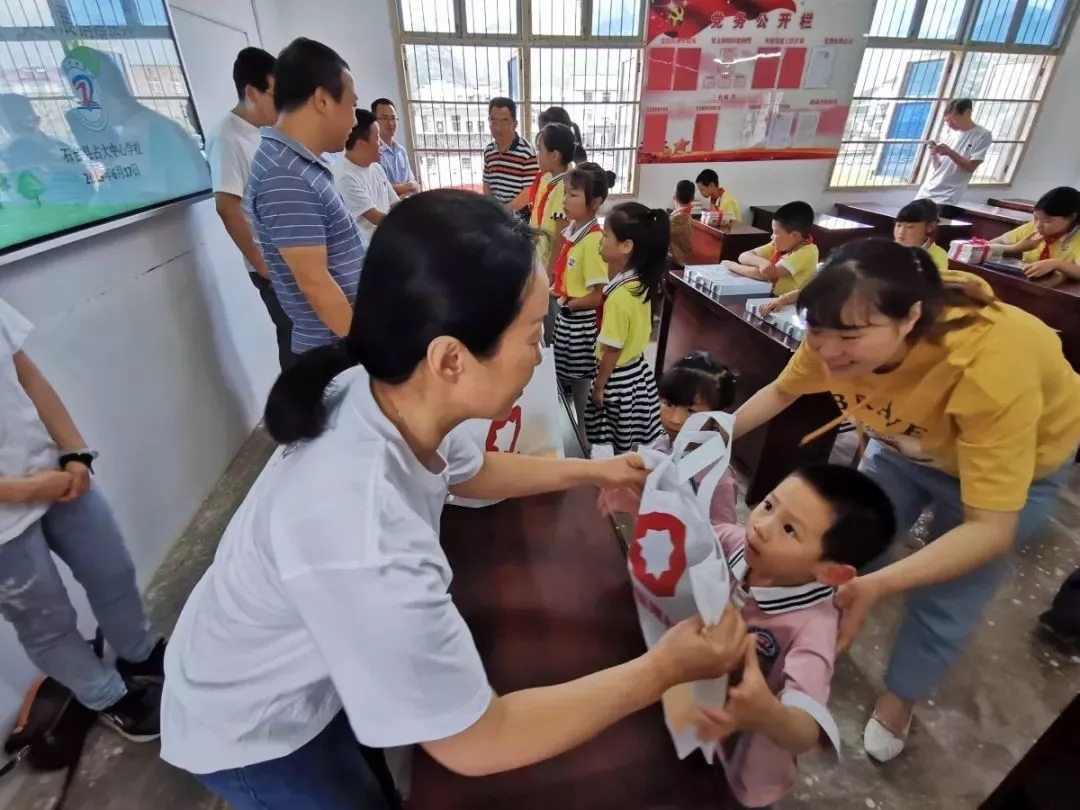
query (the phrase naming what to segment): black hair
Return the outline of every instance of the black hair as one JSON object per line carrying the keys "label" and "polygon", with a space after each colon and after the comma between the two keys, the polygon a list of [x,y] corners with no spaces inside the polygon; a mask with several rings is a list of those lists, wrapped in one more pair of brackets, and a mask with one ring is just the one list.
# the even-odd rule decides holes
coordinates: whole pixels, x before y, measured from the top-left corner
{"label": "black hair", "polygon": [[780,206],[773,214],[772,221],[777,223],[787,231],[793,233],[799,233],[805,238],[811,235],[815,217],[814,209],[808,203],[801,201],[793,201]]}
{"label": "black hair", "polygon": [[703,169],[698,175],[695,182],[706,186],[710,185],[719,185],[719,177],[716,171],[712,169]]}
{"label": "black hair", "polygon": [[275,84],[275,107],[279,113],[290,112],[299,108],[308,102],[320,87],[327,90],[335,101],[340,101],[344,93],[344,71],[349,70],[348,64],[334,50],[319,42],[299,36],[280,52],[274,72]]}
{"label": "black hair", "polygon": [[[945,283],[932,259],[923,249],[904,246],[888,239],[875,238],[849,242],[832,251],[821,268],[799,294],[798,307],[811,329],[849,330],[860,325],[845,322],[843,312],[845,305],[852,300],[893,320],[905,320],[916,303],[921,303],[922,313],[908,337],[912,343],[923,337],[936,341],[946,332],[970,325],[979,315],[979,309],[996,304],[977,283]],[[958,307],[972,310],[968,314],[942,322],[938,321],[945,307]]]}
{"label": "black hair", "polygon": [[570,127],[575,135],[576,145],[572,160],[576,163],[585,162],[588,158],[587,153],[583,146],[581,131],[577,124],[573,122],[565,108],[557,106],[551,106],[540,113],[538,117],[538,124],[540,130],[552,123],[558,123]]}
{"label": "black hair", "polygon": [[694,183],[688,180],[682,180],[677,183],[675,193],[675,199],[684,205],[688,205],[693,203],[696,192],[696,188]]}
{"label": "black hair", "polygon": [[822,561],[849,565],[861,570],[883,555],[893,542],[898,530],[895,509],[885,490],[869,476],[850,466],[831,464],[822,464],[800,468],[793,474],[803,481],[828,504],[833,514],[833,523],[822,537]]}
{"label": "black hair", "polygon": [[370,141],[372,136],[371,129],[373,124],[375,124],[377,119],[371,111],[364,109],[356,109],[355,114],[356,122],[345,143],[345,147],[346,151],[351,150],[356,144],[358,140],[362,140],[366,142]]}
{"label": "black hair", "polygon": [[528,283],[535,276],[533,234],[525,223],[494,200],[465,190],[439,189],[408,197],[392,208],[371,239],[356,292],[350,329],[346,338],[304,353],[296,364],[282,373],[272,387],[265,410],[265,425],[275,440],[283,444],[316,438],[324,431],[327,417],[326,390],[338,373],[362,364],[371,378],[395,386],[408,380],[424,359],[431,341],[440,336],[454,336],[476,357],[489,357],[496,351],[503,334],[520,313]]}
{"label": "black hair", "polygon": [[577,151],[578,139],[571,127],[560,123],[548,123],[540,132],[540,140],[549,152],[558,152],[560,156],[562,165],[567,166],[576,160],[575,156]]}
{"label": "black hair", "polygon": [[496,108],[504,108],[508,110],[512,119],[517,122],[517,105],[515,101],[507,97],[493,97],[488,104],[489,114]]}
{"label": "black hair", "polygon": [[1062,186],[1050,190],[1040,197],[1033,209],[1051,217],[1062,217],[1071,219],[1074,226],[1080,219],[1080,191],[1072,187]]}
{"label": "black hair", "polygon": [[919,223],[934,224],[939,221],[939,210],[937,205],[933,200],[925,199],[921,199],[910,202],[901,208],[894,221],[902,223]]}
{"label": "black hair", "polygon": [[616,179],[615,174],[602,168],[599,164],[592,162],[585,162],[575,166],[568,174],[565,183],[567,188],[581,190],[584,194],[586,203],[591,206],[596,199],[606,200],[610,189],[614,186]]}
{"label": "black hair", "polygon": [[951,100],[946,107],[946,113],[953,113],[961,115],[967,114],[973,110],[973,103],[971,99],[965,98]]}
{"label": "black hair", "polygon": [[266,92],[269,88],[269,79],[274,73],[277,60],[272,54],[260,48],[254,47],[247,47],[238,52],[234,62],[232,75],[235,87],[239,100],[244,100],[246,95],[246,88],[250,86],[261,92]]}
{"label": "black hair", "polygon": [[735,404],[736,394],[736,377],[726,366],[714,359],[706,351],[696,351],[678,361],[662,375],[658,385],[660,397],[669,404],[680,407],[692,407],[699,399],[705,402],[711,410],[727,410]]}
{"label": "black hair", "polygon": [[640,287],[636,293],[652,304],[658,304],[663,298],[662,282],[668,266],[667,257],[670,240],[670,219],[668,213],[661,209],[651,209],[638,202],[628,202],[616,206],[607,217],[606,225],[618,241],[633,241],[633,248],[626,267],[636,273]]}
{"label": "black hair", "polygon": [[377,115],[379,107],[385,105],[397,108],[393,101],[387,98],[377,98],[370,104],[370,110],[373,114]]}

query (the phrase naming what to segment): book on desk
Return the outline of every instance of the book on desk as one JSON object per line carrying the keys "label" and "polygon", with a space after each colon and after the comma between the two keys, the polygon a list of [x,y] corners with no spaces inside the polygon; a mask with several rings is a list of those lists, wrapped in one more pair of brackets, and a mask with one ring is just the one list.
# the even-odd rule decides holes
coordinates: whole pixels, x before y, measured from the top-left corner
{"label": "book on desk", "polygon": [[770,282],[749,278],[733,272],[720,264],[709,264],[707,265],[690,265],[685,268],[684,278],[687,283],[713,297],[769,294],[773,290]]}

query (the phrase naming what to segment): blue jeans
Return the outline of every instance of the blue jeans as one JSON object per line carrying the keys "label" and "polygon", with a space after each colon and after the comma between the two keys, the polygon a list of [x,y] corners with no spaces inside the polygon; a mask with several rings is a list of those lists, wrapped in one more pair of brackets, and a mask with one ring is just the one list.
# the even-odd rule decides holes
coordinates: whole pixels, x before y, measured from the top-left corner
{"label": "blue jeans", "polygon": [[97,711],[111,705],[126,693],[125,683],[115,668],[100,660],[78,631],[76,614],[50,551],[64,561],[85,590],[92,609],[107,642],[120,657],[133,662],[142,662],[150,655],[154,642],[136,583],[135,569],[108,503],[94,487],[73,501],[54,503],[42,518],[14,539],[0,545],[0,612],[13,626],[30,660],[42,671],[70,689],[84,706]]}
{"label": "blue jeans", "polygon": [[281,758],[240,768],[199,775],[198,779],[215,794],[229,802],[235,810],[390,810],[390,804],[352,731],[344,712],[340,712],[317,736],[301,748]]}
{"label": "blue jeans", "polygon": [[[926,699],[944,676],[977,624],[985,604],[994,594],[1009,563],[1007,556],[993,561],[957,579],[913,590],[908,595],[903,619],[894,641],[885,679],[887,689],[902,699],[913,701]],[[885,489],[894,505],[902,535],[906,534],[927,505],[933,508],[933,516],[928,532],[931,542],[963,522],[959,480],[944,472],[911,462],[877,442],[871,442],[860,468]],[[1071,460],[1058,471],[1031,484],[1027,500],[1020,513],[1014,545],[1019,548],[1025,545],[1045,526],[1071,465]]]}

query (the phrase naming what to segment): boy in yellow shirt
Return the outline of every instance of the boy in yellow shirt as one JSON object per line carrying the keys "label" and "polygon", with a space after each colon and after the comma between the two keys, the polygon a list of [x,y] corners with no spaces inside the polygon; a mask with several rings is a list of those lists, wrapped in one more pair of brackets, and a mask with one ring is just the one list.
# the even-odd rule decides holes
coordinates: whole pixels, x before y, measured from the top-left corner
{"label": "boy in yellow shirt", "polygon": [[949,270],[948,255],[945,250],[934,242],[939,218],[938,204],[929,199],[920,199],[907,204],[899,211],[894,224],[894,239],[897,243],[910,247],[919,247],[926,251],[940,272]]}
{"label": "boy in yellow shirt", "polygon": [[774,213],[772,223],[773,239],[767,244],[742,254],[737,262],[728,260],[721,263],[730,271],[747,277],[772,283],[773,295],[779,296],[803,288],[814,275],[819,261],[819,251],[813,240],[811,233],[815,215],[812,207],[803,201],[794,201],[782,206]]}
{"label": "boy in yellow shirt", "polygon": [[993,243],[1006,245],[1005,256],[1020,256],[1025,264],[1024,271],[1029,278],[1039,278],[1058,270],[1072,279],[1080,279],[1080,191],[1071,187],[1056,187],[1042,196],[1034,206],[1033,221],[1017,228],[995,239]]}
{"label": "boy in yellow shirt", "polygon": [[719,176],[713,169],[705,169],[696,177],[696,183],[699,193],[710,202],[710,211],[730,214],[731,219],[735,221],[741,220],[741,207],[733,195],[724,188],[719,186]]}

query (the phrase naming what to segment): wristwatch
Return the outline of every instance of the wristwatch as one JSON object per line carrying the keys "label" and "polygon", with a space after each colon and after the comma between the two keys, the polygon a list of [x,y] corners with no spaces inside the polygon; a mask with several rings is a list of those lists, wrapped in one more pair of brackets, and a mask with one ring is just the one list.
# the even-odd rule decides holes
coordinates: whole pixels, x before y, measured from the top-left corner
{"label": "wristwatch", "polygon": [[65,469],[67,464],[74,461],[79,462],[86,466],[93,473],[92,463],[98,458],[99,454],[97,451],[88,448],[84,448],[79,450],[62,453],[59,458],[59,466],[61,470]]}

